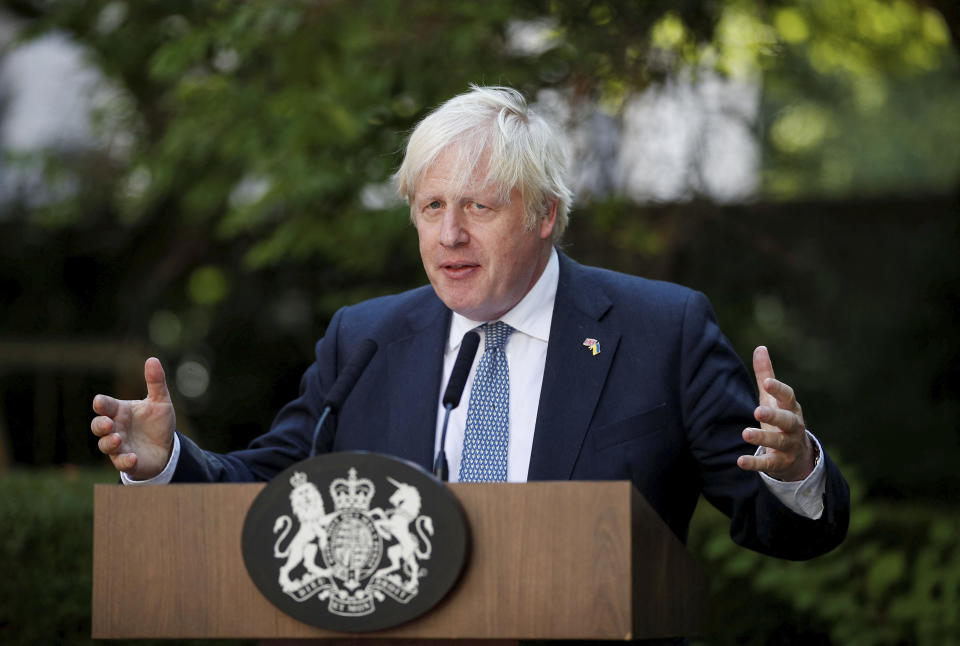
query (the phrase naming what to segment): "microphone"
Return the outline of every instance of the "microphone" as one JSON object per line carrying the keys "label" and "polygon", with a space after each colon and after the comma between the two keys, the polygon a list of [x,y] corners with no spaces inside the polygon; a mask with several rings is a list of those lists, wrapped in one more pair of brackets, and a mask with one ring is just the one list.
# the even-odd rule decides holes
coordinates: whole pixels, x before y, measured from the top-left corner
{"label": "microphone", "polygon": [[315,427],[311,444],[310,457],[314,457],[316,453],[316,445],[321,428],[330,412],[339,410],[361,375],[368,365],[378,348],[377,343],[371,339],[364,339],[360,344],[332,386],[323,402],[323,411]]}
{"label": "microphone", "polygon": [[448,481],[449,472],[445,449],[445,439],[451,410],[459,405],[468,375],[478,348],[480,340],[479,334],[475,331],[471,330],[464,335],[442,401],[445,411],[439,451],[434,464],[434,475],[442,481]]}

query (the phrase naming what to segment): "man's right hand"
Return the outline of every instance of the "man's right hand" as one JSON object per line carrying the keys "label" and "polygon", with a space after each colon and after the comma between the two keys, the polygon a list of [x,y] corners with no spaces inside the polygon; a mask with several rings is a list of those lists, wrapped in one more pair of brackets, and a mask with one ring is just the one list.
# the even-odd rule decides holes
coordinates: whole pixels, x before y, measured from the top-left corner
{"label": "man's right hand", "polygon": [[100,451],[109,457],[117,470],[124,472],[133,480],[146,480],[159,474],[166,467],[171,455],[176,422],[174,409],[166,384],[164,372],[159,359],[150,358],[145,362],[144,373],[147,389],[147,397],[142,400],[120,400],[101,394],[94,396],[93,409],[99,415],[92,420],[91,427],[93,434],[99,437],[98,446]]}

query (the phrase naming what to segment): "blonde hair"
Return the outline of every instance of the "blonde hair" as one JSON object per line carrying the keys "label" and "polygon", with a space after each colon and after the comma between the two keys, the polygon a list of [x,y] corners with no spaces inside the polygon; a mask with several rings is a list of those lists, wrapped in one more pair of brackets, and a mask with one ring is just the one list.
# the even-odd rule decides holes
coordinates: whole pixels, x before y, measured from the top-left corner
{"label": "blonde hair", "polygon": [[535,229],[539,220],[547,216],[555,201],[557,206],[557,217],[552,239],[558,242],[567,225],[574,195],[566,183],[566,161],[560,131],[529,107],[521,93],[508,87],[483,87],[471,85],[471,90],[443,103],[420,122],[409,137],[403,162],[394,176],[398,194],[412,204],[416,188],[426,172],[442,153],[453,155],[455,176],[459,178],[458,194],[462,194],[479,170],[478,166],[486,157],[485,185],[495,187],[501,200],[508,203],[512,189],[517,189],[523,201],[525,224],[529,230]]}

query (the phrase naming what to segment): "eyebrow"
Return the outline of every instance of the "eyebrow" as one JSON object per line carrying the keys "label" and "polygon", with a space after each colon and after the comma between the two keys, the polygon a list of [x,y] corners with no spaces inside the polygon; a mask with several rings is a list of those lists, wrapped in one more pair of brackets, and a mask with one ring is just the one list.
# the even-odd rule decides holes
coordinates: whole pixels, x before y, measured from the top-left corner
{"label": "eyebrow", "polygon": [[[459,203],[472,202],[476,202],[493,207],[502,207],[512,202],[508,194],[507,199],[502,199],[499,192],[496,188],[487,186],[477,192],[463,193],[456,197]],[[429,192],[431,193],[414,194],[414,203],[418,205],[425,205],[435,200],[448,201],[448,197],[442,193],[436,192]]]}
{"label": "eyebrow", "polygon": [[492,191],[487,195],[481,195],[477,194],[471,195],[465,195],[461,197],[461,201],[478,202],[490,206],[502,206],[510,202],[502,200],[496,191]]}

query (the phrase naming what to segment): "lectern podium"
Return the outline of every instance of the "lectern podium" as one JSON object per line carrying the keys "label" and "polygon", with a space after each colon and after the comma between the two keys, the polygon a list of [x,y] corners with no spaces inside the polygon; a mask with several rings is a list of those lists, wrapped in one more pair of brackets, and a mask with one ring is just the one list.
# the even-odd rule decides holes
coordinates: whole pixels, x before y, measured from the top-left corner
{"label": "lectern podium", "polygon": [[706,583],[693,558],[629,482],[536,482],[523,484],[448,484],[465,511],[470,531],[470,555],[461,578],[443,601],[422,617],[388,630],[356,635],[325,631],[288,617],[264,598],[249,578],[241,555],[241,530],[246,512],[264,484],[175,485],[137,488],[102,485],[95,487],[95,508],[92,636],[98,638],[421,639],[515,640],[520,639],[639,639],[695,634],[705,609]]}

